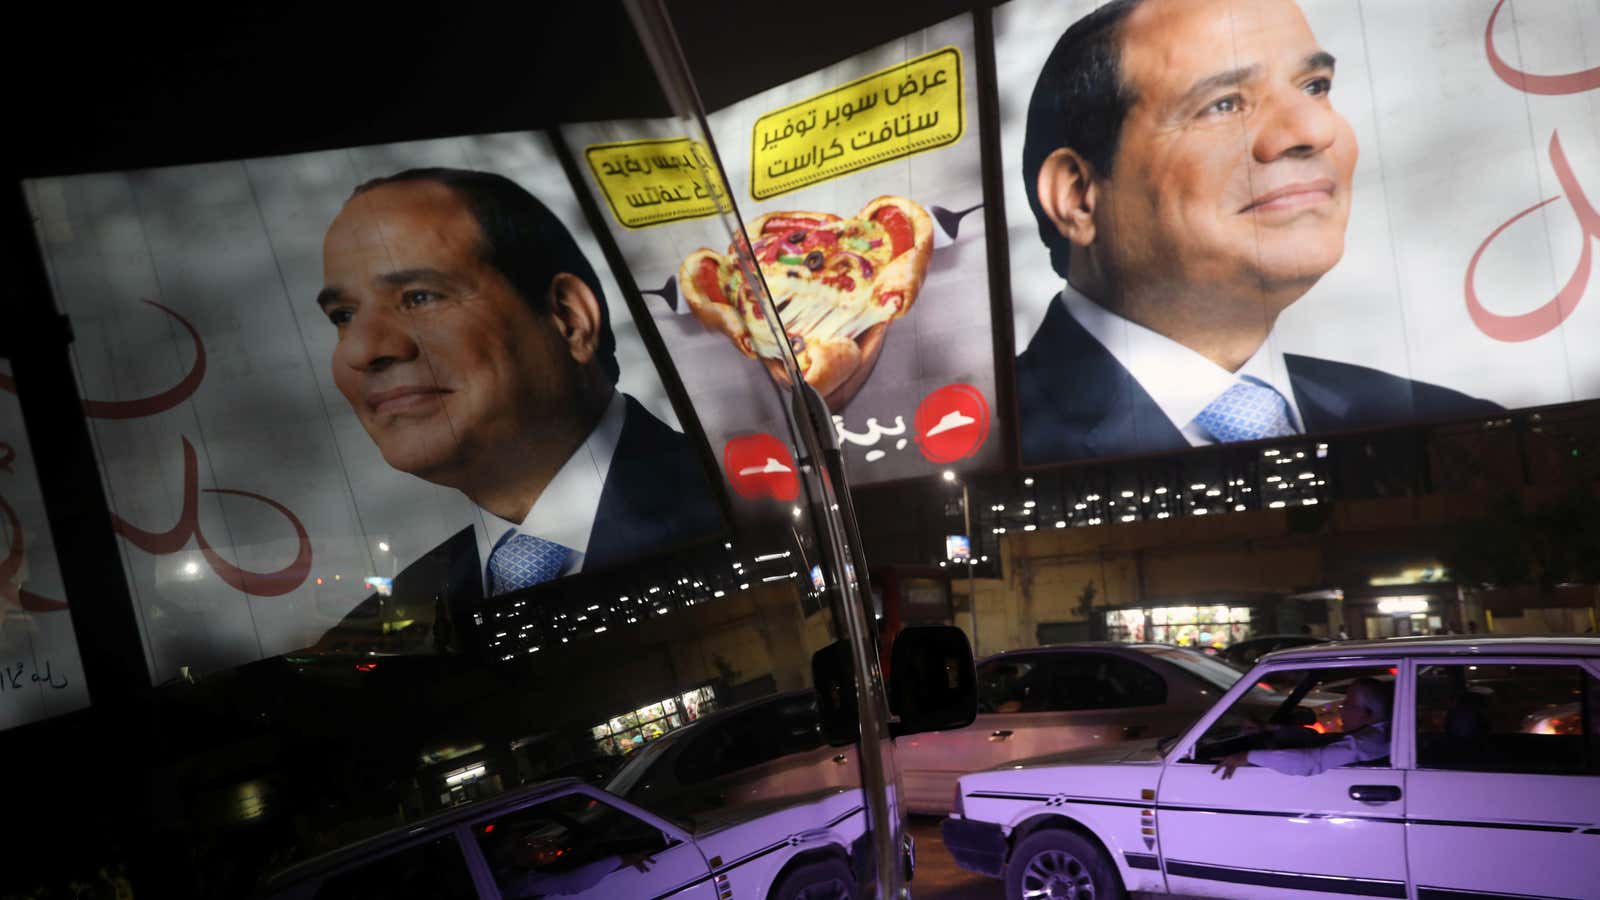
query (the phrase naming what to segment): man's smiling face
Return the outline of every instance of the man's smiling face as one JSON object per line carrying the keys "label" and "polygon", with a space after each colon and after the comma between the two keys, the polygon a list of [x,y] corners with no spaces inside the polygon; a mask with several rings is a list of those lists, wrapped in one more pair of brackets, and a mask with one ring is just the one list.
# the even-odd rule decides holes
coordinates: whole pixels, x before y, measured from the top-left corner
{"label": "man's smiling face", "polygon": [[1299,296],[1342,257],[1357,147],[1353,129],[1328,101],[1334,73],[1334,59],[1321,49],[1294,0],[1148,0],[1130,14],[1121,31],[1121,76],[1135,99],[1124,121],[1111,174],[1098,180],[1102,196],[1095,213],[1097,251],[1114,279],[1167,291],[1210,290],[1218,294]]}
{"label": "man's smiling face", "polygon": [[380,186],[352,197],[331,225],[324,241],[325,287],[317,300],[340,333],[332,360],[334,381],[391,467],[458,489],[473,483],[474,466],[495,465],[537,452],[536,439],[553,418],[576,418],[577,366],[550,315],[536,312],[482,255],[483,236],[476,220],[452,188],[421,180]]}

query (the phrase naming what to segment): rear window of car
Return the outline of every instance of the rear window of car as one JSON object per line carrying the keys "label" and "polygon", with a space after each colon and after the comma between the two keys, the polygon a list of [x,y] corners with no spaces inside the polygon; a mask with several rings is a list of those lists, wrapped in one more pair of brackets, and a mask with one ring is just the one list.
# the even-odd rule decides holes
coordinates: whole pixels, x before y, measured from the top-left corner
{"label": "rear window of car", "polygon": [[1600,773],[1600,725],[1596,724],[1594,705],[1600,702],[1600,681],[1579,666],[1554,664],[1502,665],[1450,663],[1424,666],[1418,669],[1416,724],[1419,768],[1452,770],[1581,775]]}
{"label": "rear window of car", "polygon": [[475,900],[477,895],[460,846],[452,834],[388,854],[328,878],[315,893],[314,900]]}
{"label": "rear window of car", "polygon": [[1201,654],[1179,648],[1153,647],[1144,649],[1150,655],[1173,664],[1210,685],[1225,691],[1233,686],[1244,675],[1240,671],[1226,664]]}

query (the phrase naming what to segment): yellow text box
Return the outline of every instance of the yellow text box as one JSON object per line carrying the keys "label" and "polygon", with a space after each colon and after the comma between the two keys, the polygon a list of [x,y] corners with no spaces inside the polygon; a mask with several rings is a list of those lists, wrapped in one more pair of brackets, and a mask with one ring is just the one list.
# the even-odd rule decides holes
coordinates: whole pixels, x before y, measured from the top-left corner
{"label": "yellow text box", "polygon": [[751,192],[755,200],[763,200],[865,168],[957,142],[964,132],[964,98],[961,53],[954,47],[945,47],[762,116],[755,124],[752,135]]}
{"label": "yellow text box", "polygon": [[590,145],[585,148],[585,157],[618,223],[631,230],[676,221],[710,216],[718,213],[718,199],[726,194],[706,146],[685,138]]}

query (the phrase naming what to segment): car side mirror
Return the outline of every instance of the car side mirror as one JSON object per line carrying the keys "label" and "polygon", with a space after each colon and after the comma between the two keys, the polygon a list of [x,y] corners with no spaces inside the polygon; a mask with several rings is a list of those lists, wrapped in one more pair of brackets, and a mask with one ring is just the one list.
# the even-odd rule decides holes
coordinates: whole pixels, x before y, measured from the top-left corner
{"label": "car side mirror", "polygon": [[898,720],[890,722],[891,736],[898,736],[965,727],[974,721],[977,711],[977,692],[974,662],[970,645],[964,632],[953,625],[907,626],[894,637],[888,690],[890,711]]}

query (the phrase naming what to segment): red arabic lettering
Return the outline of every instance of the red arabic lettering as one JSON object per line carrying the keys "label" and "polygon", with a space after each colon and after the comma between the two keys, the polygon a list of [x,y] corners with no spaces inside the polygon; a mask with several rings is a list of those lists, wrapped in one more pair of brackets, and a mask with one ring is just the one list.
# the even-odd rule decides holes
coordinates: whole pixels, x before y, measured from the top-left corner
{"label": "red arabic lettering", "polygon": [[0,495],[0,512],[7,521],[11,535],[5,558],[0,561],[0,600],[11,606],[32,612],[49,612],[67,609],[66,603],[45,597],[20,588],[13,580],[21,568],[25,544],[23,528],[18,516],[6,500]]}
{"label": "red arabic lettering", "polygon": [[[207,362],[204,346],[198,332],[190,322],[174,310],[150,300],[140,301],[162,311],[177,321],[190,334],[194,347],[194,362],[189,372],[172,388],[152,396],[125,401],[84,400],[84,413],[91,418],[119,420],[150,416],[172,409],[192,396],[202,382],[206,372]],[[16,394],[16,388],[12,375],[0,373],[0,391]]]}
{"label": "red arabic lettering", "polygon": [[1556,131],[1552,136],[1549,153],[1558,181],[1583,230],[1583,246],[1576,266],[1570,278],[1552,300],[1529,312],[1516,315],[1499,315],[1484,308],[1475,290],[1475,273],[1482,256],[1496,239],[1518,221],[1561,197],[1552,197],[1520,212],[1494,230],[1479,246],[1469,262],[1465,279],[1465,296],[1469,314],[1476,326],[1488,337],[1505,342],[1518,342],[1540,337],[1560,325],[1577,307],[1587,288],[1591,271],[1593,239],[1600,239],[1600,215],[1587,198],[1569,164]]}
{"label": "red arabic lettering", "polygon": [[1525,93],[1544,96],[1570,95],[1600,87],[1600,67],[1559,75],[1533,75],[1514,68],[1499,55],[1494,44],[1493,31],[1496,18],[1507,0],[1499,0],[1489,18],[1485,33],[1485,52],[1492,70],[1508,85]]}
{"label": "red arabic lettering", "polygon": [[84,404],[85,414],[92,418],[107,419],[130,419],[154,415],[172,409],[193,395],[203,380],[206,370],[206,355],[199,333],[184,317],[164,305],[148,300],[140,301],[161,310],[174,319],[189,332],[194,346],[195,359],[191,370],[172,388],[150,397],[127,401],[104,401],[86,400]]}
{"label": "red arabic lettering", "polygon": [[[291,593],[307,580],[313,561],[308,532],[289,508],[267,497],[251,492],[223,489],[206,489],[207,493],[228,494],[250,498],[273,508],[289,521],[297,537],[297,555],[288,567],[275,572],[253,572],[233,565],[216,553],[198,525],[198,467],[195,452],[187,438],[183,438],[184,460],[184,496],[178,522],[167,532],[153,532],[142,529],[114,514],[114,529],[137,547],[157,556],[181,551],[192,535],[211,569],[229,586],[254,596],[271,597]],[[194,346],[194,361],[189,371],[173,387],[152,396],[124,401],[83,401],[84,414],[90,418],[120,420],[152,416],[174,408],[194,395],[206,375],[207,359],[200,333],[185,317],[163,304],[141,300],[176,320],[188,333]],[[5,578],[0,578],[0,591],[11,604],[41,611],[66,608],[66,604],[14,588]],[[13,553],[6,559],[21,564],[21,530],[8,505],[5,512],[13,522]],[[0,391],[16,394],[15,379],[8,373],[0,373]],[[8,444],[0,444],[6,455],[0,459],[0,470],[8,471],[15,454]]]}
{"label": "red arabic lettering", "polygon": [[296,557],[286,568],[273,572],[253,572],[233,565],[216,553],[200,528],[198,516],[198,463],[193,447],[186,437],[182,439],[184,456],[183,499],[178,522],[166,532],[153,532],[138,528],[117,515],[113,515],[115,530],[141,549],[156,555],[170,554],[184,547],[192,535],[208,564],[221,580],[238,590],[255,596],[272,597],[291,593],[307,580],[312,566],[312,551],[308,533],[296,516],[282,504],[256,493],[225,489],[205,489],[207,493],[228,494],[250,498],[273,508],[287,519],[296,533],[298,544]]}

